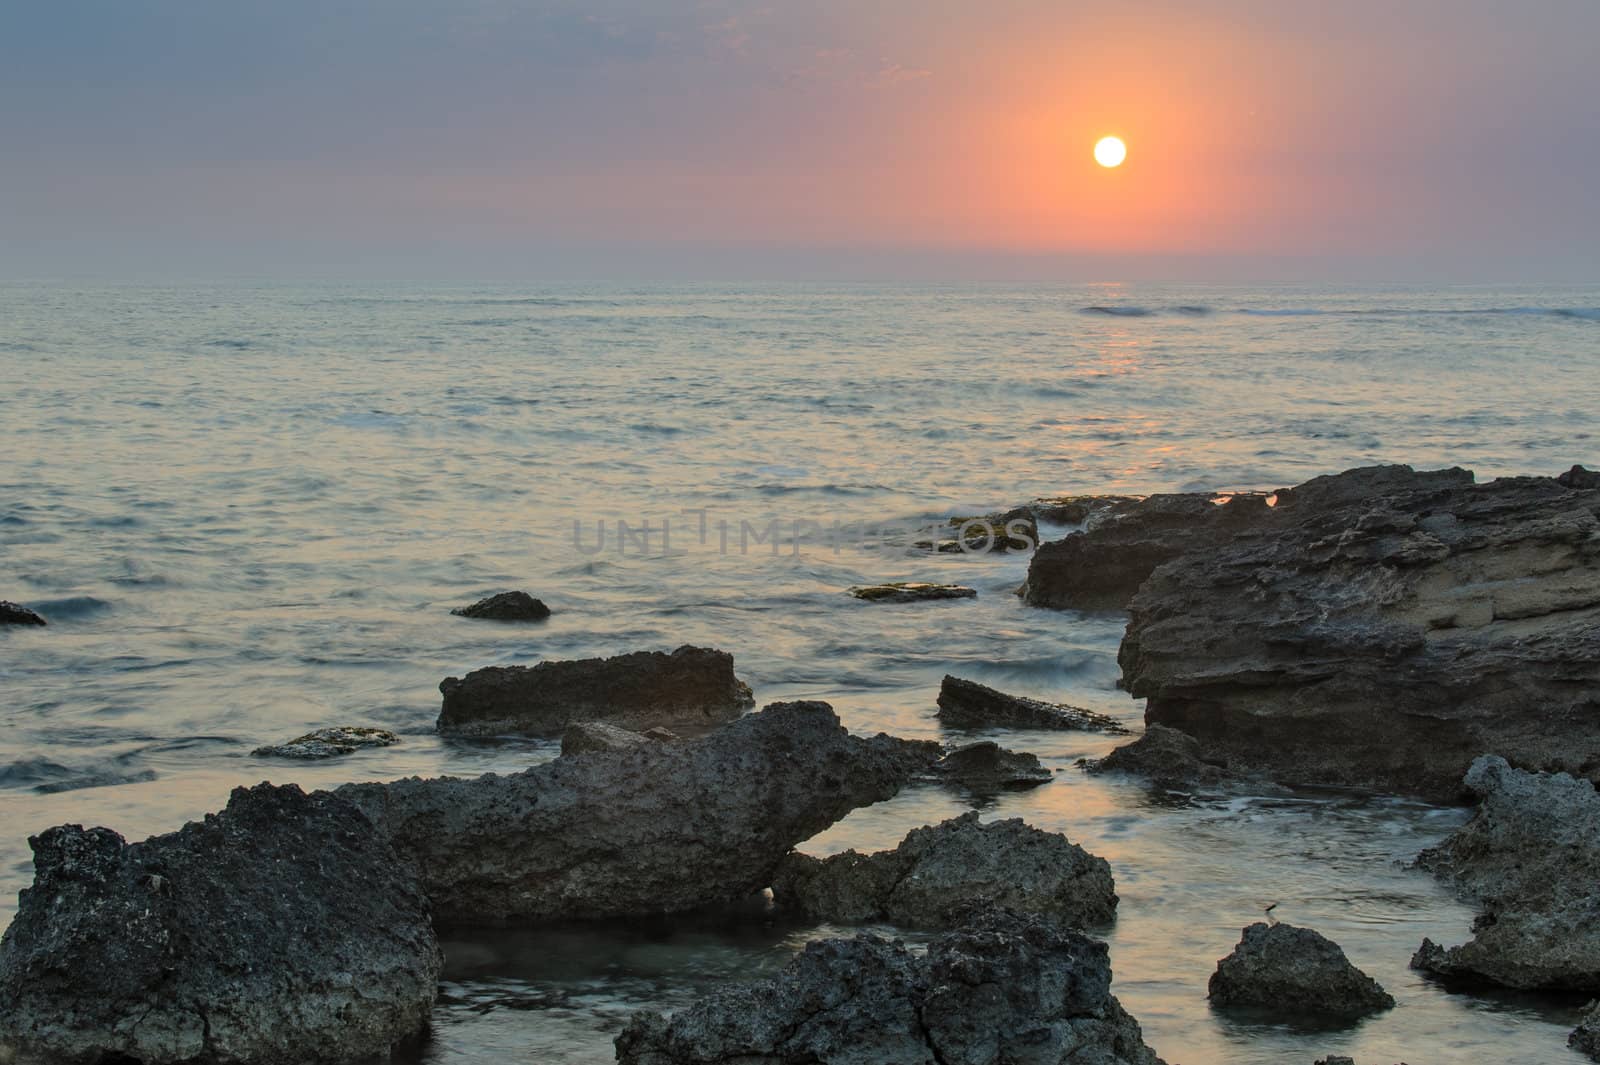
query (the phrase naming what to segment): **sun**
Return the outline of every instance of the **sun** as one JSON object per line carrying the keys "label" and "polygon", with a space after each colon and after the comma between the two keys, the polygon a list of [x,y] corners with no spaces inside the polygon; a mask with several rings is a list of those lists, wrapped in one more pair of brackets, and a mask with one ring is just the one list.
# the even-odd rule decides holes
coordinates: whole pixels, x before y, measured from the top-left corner
{"label": "sun", "polygon": [[1094,146],[1094,158],[1102,167],[1115,168],[1123,163],[1127,154],[1127,147],[1120,138],[1113,136],[1107,136],[1100,139]]}

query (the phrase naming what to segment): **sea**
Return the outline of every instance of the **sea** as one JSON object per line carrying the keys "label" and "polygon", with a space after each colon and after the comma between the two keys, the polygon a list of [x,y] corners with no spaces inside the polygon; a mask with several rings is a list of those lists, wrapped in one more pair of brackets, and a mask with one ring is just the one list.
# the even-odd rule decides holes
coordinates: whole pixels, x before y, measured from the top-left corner
{"label": "sea", "polygon": [[[927,784],[855,813],[802,847],[815,854],[893,847],[910,829],[974,810],[1060,832],[1111,862],[1122,903],[1108,939],[1117,993],[1162,1056],[1185,1065],[1284,1065],[1344,1053],[1363,1065],[1580,1061],[1564,1044],[1582,1001],[1449,989],[1407,968],[1420,940],[1466,941],[1474,911],[1407,861],[1464,822],[1468,811],[1354,791],[1212,798],[1156,794],[1138,780],[1082,772],[1117,740],[1074,732],[943,735],[933,710],[945,673],[1142,723],[1142,706],[1117,687],[1122,615],[1030,609],[1017,598],[1026,556],[926,553],[905,532],[952,515],[994,512],[1049,495],[1276,488],[1359,465],[1466,466],[1481,479],[1600,465],[1600,287],[1345,287],[1300,285],[295,283],[238,280],[183,284],[0,283],[0,593],[47,616],[48,628],[0,630],[0,926],[33,876],[27,836],[59,823],[105,825],[138,840],[222,807],[232,788],[268,780],[317,788],[358,780],[516,771],[558,755],[550,740],[445,740],[434,733],[441,679],[481,667],[701,644],[728,650],[759,700],[826,699],[852,730],[955,741],[986,736],[1039,756],[1056,778],[1038,789],[982,798]],[[636,1010],[676,1010],[718,982],[770,975],[808,940],[856,930],[785,925],[756,917],[690,918],[447,935],[447,973],[430,1038],[401,1057],[431,1064],[613,1061],[612,1040]],[[1325,932],[1398,999],[1398,1007],[1357,1026],[1322,1028],[1215,1013],[1205,1000],[1208,974],[1272,902],[1276,918]],[[373,725],[401,733],[399,745],[313,765],[256,758],[252,750],[327,725]],[[555,611],[536,626],[469,622],[449,610],[505,589],[527,589]],[[861,603],[846,588],[893,579],[967,583],[977,599],[906,605]]]}

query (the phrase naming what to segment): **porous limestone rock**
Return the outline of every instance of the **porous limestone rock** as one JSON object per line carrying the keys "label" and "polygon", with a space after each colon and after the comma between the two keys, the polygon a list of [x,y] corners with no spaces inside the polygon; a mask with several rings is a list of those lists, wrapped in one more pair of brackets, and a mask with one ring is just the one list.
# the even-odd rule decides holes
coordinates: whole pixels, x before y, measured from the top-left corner
{"label": "porous limestone rock", "polygon": [[1214,1006],[1228,1008],[1242,1007],[1289,1015],[1308,1014],[1351,1019],[1392,1008],[1396,1002],[1377,982],[1351,964],[1341,948],[1314,930],[1289,925],[1258,922],[1247,927],[1234,951],[1220,961],[1209,983],[1209,997]]}

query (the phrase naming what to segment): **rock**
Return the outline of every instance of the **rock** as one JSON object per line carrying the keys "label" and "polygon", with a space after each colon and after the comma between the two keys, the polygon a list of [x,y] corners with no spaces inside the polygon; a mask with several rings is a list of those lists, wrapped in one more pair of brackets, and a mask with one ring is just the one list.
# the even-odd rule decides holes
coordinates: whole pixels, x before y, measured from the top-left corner
{"label": "rock", "polygon": [[722,651],[685,645],[672,652],[637,652],[601,659],[541,662],[533,666],[486,667],[440,683],[444,702],[437,726],[441,733],[464,735],[522,734],[536,736],[557,736],[572,722],[593,721],[639,730],[657,726],[706,729],[737,718],[754,704],[750,689],[734,675],[732,655]]}
{"label": "rock", "polygon": [[1109,864],[1069,841],[1064,835],[1034,829],[1019,818],[981,824],[975,811],[937,825],[912,830],[895,850],[866,855],[851,850],[822,860],[795,852],[778,867],[771,885],[776,905],[816,921],[858,922],[880,920],[912,928],[950,928],[971,912],[989,905],[1045,917],[1067,926],[1107,925],[1114,920],[1118,900]]}
{"label": "rock", "polygon": [[678,739],[676,735],[665,729],[655,728],[642,733],[630,731],[600,722],[580,722],[569,725],[562,736],[561,755],[568,756],[595,751],[615,751]]}
{"label": "rock", "polygon": [[948,518],[943,528],[953,533],[950,539],[935,541],[920,541],[914,546],[946,553],[962,553],[975,554],[1033,550],[1039,541],[1037,523],[1029,507],[1021,507],[1002,513],[977,516],[959,516]]}
{"label": "rock", "polygon": [[970,587],[910,582],[900,582],[863,586],[852,586],[847,592],[854,597],[868,602],[881,603],[885,602],[898,603],[965,598],[974,598],[978,593]]}
{"label": "rock", "polygon": [[1141,497],[1110,495],[1103,496],[1077,495],[1040,498],[1035,500],[1028,508],[1037,521],[1060,525],[1084,524],[1092,515],[1117,507],[1125,507],[1139,502]]}
{"label": "rock", "polygon": [[993,741],[980,741],[955,749],[934,765],[934,773],[942,779],[978,791],[996,791],[1008,788],[1031,787],[1050,782],[1054,777],[1033,754],[1006,750]]}
{"label": "rock", "polygon": [[1146,700],[1146,722],[1176,728],[1198,739],[1201,759],[1290,784],[1362,787],[1455,802],[1466,767],[1486,750],[1522,763],[1600,778],[1600,651],[1600,490],[1571,490],[1548,478],[1517,478],[1476,485],[1465,470],[1417,473],[1404,466],[1356,470],[1282,491],[1268,516],[1239,527],[1228,542],[1211,542],[1154,570],[1135,598],[1119,656],[1125,688]]}
{"label": "rock", "polygon": [[1127,734],[1128,730],[1111,718],[1085,709],[1006,694],[972,681],[946,675],[943,679],[937,702],[939,720],[945,726],[957,729],[1001,728],[1099,731],[1114,734]]}
{"label": "rock", "polygon": [[1159,725],[1150,725],[1137,740],[1115,749],[1104,758],[1083,763],[1090,773],[1122,772],[1142,776],[1158,788],[1180,792],[1211,791],[1248,791],[1254,794],[1280,794],[1289,791],[1258,773],[1237,774],[1226,764],[1208,761],[1202,756],[1199,740],[1178,730]]}
{"label": "rock", "polygon": [[1236,532],[1259,522],[1270,512],[1263,495],[1224,496],[1209,494],[1156,495],[1098,510],[1084,531],[1039,546],[1032,559],[1022,591],[1023,600],[1033,606],[1087,610],[1123,609],[1155,568],[1191,550],[1201,550],[1231,541]]}
{"label": "rock", "polygon": [[401,741],[396,734],[387,730],[365,727],[332,727],[317,730],[282,744],[259,747],[252,752],[254,757],[274,757],[299,760],[320,760],[346,755],[363,748],[391,746]]}
{"label": "rock", "polygon": [[1483,907],[1470,943],[1446,949],[1426,939],[1412,960],[1413,966],[1448,978],[1528,989],[1600,991],[1600,798],[1590,781],[1565,774],[1530,773],[1512,768],[1503,758],[1488,755],[1475,761],[1465,779],[1466,787],[1482,799],[1473,819],[1437,847],[1423,852],[1416,864],[1453,884],[1463,896]]}
{"label": "rock", "polygon": [[1220,961],[1209,983],[1209,997],[1214,1006],[1262,1009],[1282,1014],[1308,1014],[1351,1019],[1392,1008],[1396,1003],[1377,982],[1353,966],[1337,945],[1313,930],[1280,923],[1275,925],[1258,922],[1247,927],[1235,951]]}
{"label": "rock", "polygon": [[802,1062],[831,1065],[987,1065],[1009,1061],[1034,1065],[1162,1065],[1144,1041],[1138,1025],[1110,992],[1111,973],[1105,944],[1043,922],[1005,914],[987,914],[932,941],[925,955],[914,955],[903,944],[868,935],[812,942],[772,979],[721,987],[668,1019],[657,1013],[639,1013],[616,1040],[617,1062],[627,1065],[773,1065]]}
{"label": "rock", "polygon": [[345,786],[336,793],[357,804],[419,870],[441,926],[486,925],[671,913],[747,898],[769,886],[773,870],[794,845],[816,834],[854,809],[889,797],[938,758],[938,744],[850,736],[827,703],[774,703],[698,740],[643,744],[618,751],[555,760],[512,775],[487,775],[474,780],[447,778]]}
{"label": "rock", "polygon": [[1600,471],[1591,471],[1580,465],[1574,465],[1570,470],[1557,477],[1558,483],[1565,487],[1575,489],[1593,489],[1600,488]]}
{"label": "rock", "polygon": [[177,831],[130,845],[109,829],[64,825],[33,838],[35,885],[20,893],[18,914],[0,942],[0,1032],[11,1050],[57,1062],[225,1063],[344,1062],[386,1055],[391,1045],[418,1032],[428,1019],[443,964],[426,900],[406,866],[357,808],[333,796],[264,784],[234,792],[225,810]]}
{"label": "rock", "polygon": [[490,596],[466,607],[453,609],[450,614],[466,618],[503,621],[535,621],[547,619],[552,612],[542,601],[522,591],[511,591]]}
{"label": "rock", "polygon": [[1600,1001],[1594,1001],[1587,1005],[1578,1025],[1569,1036],[1568,1045],[1596,1061],[1600,1061]]}
{"label": "rock", "polygon": [[34,611],[21,605],[8,601],[0,600],[0,626],[8,625],[27,626],[44,626],[48,623],[44,618]]}

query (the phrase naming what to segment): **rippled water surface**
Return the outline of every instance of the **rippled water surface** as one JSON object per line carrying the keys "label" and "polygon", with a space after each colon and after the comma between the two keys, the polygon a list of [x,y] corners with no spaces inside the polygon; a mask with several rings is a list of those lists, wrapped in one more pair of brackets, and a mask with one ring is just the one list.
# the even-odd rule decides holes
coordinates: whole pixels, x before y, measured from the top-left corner
{"label": "rippled water surface", "polygon": [[[1467,465],[1484,478],[1600,461],[1600,291],[1153,287],[96,286],[0,284],[0,593],[49,616],[49,629],[0,631],[0,923],[32,876],[25,836],[58,822],[103,823],[137,839],[221,806],[231,786],[267,779],[324,787],[349,780],[517,769],[555,755],[551,743],[446,742],[431,734],[440,679],[478,666],[702,643],[729,649],[760,699],[827,698],[853,729],[939,738],[932,701],[945,672],[1138,720],[1142,708],[1115,688],[1122,618],[1025,609],[1013,595],[1026,559],[913,555],[850,523],[905,523],[1065,493],[1280,486],[1359,464]],[[927,786],[855,814],[808,845],[815,852],[892,846],[907,830],[972,808],[1062,831],[1112,862],[1123,903],[1109,937],[1119,993],[1162,1055],[1186,1065],[1276,1065],[1345,1052],[1364,1062],[1579,1061],[1564,1045],[1575,1003],[1450,993],[1405,968],[1421,937],[1462,942],[1473,914],[1401,861],[1461,823],[1463,812],[1353,794],[1174,803],[1129,780],[1084,777],[1073,764],[1112,746],[1102,736],[1016,733],[1001,738],[1059,770],[1052,785],[987,801]],[[635,1008],[676,1008],[713,982],[768,972],[820,930],[749,921],[679,921],[450,938],[448,981],[425,1062],[611,1061],[610,1040]],[[1215,962],[1272,900],[1283,919],[1323,929],[1400,1000],[1399,1008],[1358,1027],[1319,1032],[1249,1024],[1210,1012],[1203,991]],[[324,724],[375,724],[404,733],[402,745],[315,767],[257,761],[251,749]],[[870,607],[840,594],[849,584],[886,579],[956,580],[979,588],[977,601]],[[449,617],[449,608],[510,586],[533,590],[558,612],[539,627],[493,626]],[[616,522],[654,530],[618,551]]]}

